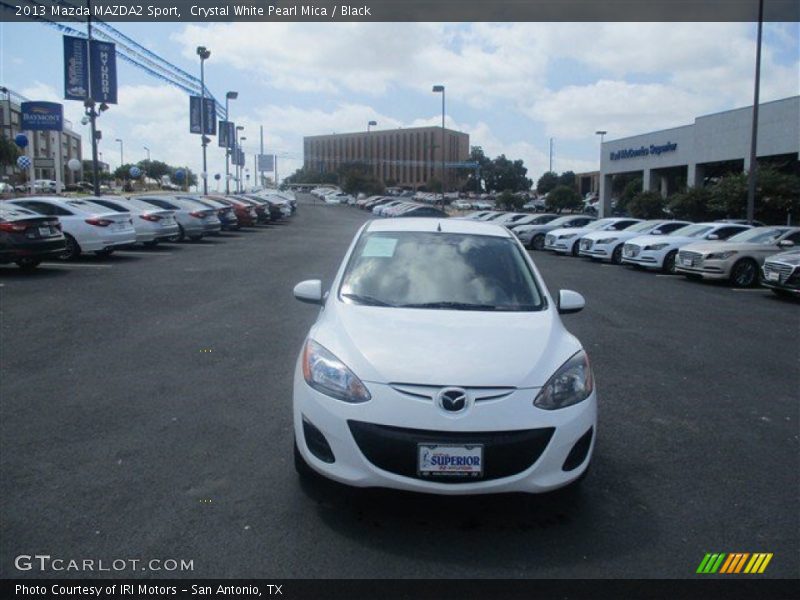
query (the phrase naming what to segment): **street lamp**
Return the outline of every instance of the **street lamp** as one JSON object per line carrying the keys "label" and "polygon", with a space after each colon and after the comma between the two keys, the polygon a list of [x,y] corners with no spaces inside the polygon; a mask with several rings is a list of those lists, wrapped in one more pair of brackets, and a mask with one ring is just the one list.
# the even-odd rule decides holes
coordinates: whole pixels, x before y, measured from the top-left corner
{"label": "street lamp", "polygon": [[[229,164],[231,152],[231,141],[227,140],[225,153],[226,155],[226,194],[230,194],[230,187],[229,183],[230,179],[229,174]],[[229,113],[229,101],[234,100],[238,98],[238,92],[234,91],[228,91],[226,94],[226,102],[225,106],[226,112],[226,123],[231,121]]]}
{"label": "street lamp", "polygon": [[196,52],[200,58],[201,76],[201,92],[200,115],[200,121],[201,139],[203,162],[203,195],[207,195],[207,161],[206,152],[207,142],[205,122],[205,94],[204,71],[204,63],[210,56],[210,52],[205,46],[198,46]]}
{"label": "street lamp", "polygon": [[[243,160],[242,162],[239,166],[240,193],[243,193],[245,191],[244,186],[241,185],[241,181],[243,177],[244,173],[244,167]],[[247,140],[247,138],[243,136],[243,137],[239,138],[240,145],[242,144],[241,143]],[[242,150],[242,155],[243,153],[243,148]]]}
{"label": "street lamp", "polygon": [[147,158],[148,164],[150,161],[150,149],[147,147],[143,147],[143,148],[147,153]]}
{"label": "street lamp", "polygon": [[603,199],[599,197],[600,195],[600,180],[603,176],[602,171],[602,159],[603,151],[602,146],[604,137],[607,132],[606,130],[597,130],[595,133],[600,136],[600,158],[598,184],[598,205],[600,209],[601,216],[605,215],[605,209],[603,203]]}
{"label": "street lamp", "polygon": [[432,89],[433,93],[442,93],[442,117],[441,154],[441,182],[442,206],[444,206],[445,180],[445,85],[434,85]]}
{"label": "street lamp", "polygon": [[120,166],[124,165],[123,146],[123,140],[117,137],[115,141],[119,143],[120,145]]}

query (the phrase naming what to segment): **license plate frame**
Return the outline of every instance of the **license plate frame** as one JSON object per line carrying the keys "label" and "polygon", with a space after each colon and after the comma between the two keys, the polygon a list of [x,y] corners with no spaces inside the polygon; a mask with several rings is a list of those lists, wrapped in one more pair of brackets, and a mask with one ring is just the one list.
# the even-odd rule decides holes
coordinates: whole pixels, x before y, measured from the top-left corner
{"label": "license plate frame", "polygon": [[780,281],[780,273],[779,273],[775,271],[772,271],[767,273],[766,279],[772,282],[776,282]]}
{"label": "license plate frame", "polygon": [[[417,473],[420,478],[429,479],[454,478],[459,479],[479,479],[483,477],[484,471],[484,445],[479,443],[471,444],[436,443],[417,443]],[[465,459],[463,464],[459,464],[458,458]],[[444,458],[447,464],[437,464]],[[478,458],[477,465],[474,464],[474,458]],[[431,453],[426,457],[425,452]],[[439,460],[432,460],[435,456]],[[455,464],[449,464],[451,460]]]}

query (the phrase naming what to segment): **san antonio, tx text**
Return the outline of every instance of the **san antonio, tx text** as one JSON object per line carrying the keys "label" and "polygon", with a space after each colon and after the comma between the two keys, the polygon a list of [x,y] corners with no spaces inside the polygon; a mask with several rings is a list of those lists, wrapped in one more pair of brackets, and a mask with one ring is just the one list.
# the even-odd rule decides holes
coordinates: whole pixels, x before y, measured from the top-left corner
{"label": "san antonio, tx text", "polygon": [[266,584],[260,587],[255,585],[246,585],[242,586],[228,585],[209,586],[193,585],[181,589],[177,586],[140,584],[82,585],[73,585],[55,584],[47,586],[43,585],[35,585],[15,584],[15,596],[31,595],[36,596],[90,596],[101,597],[101,595],[151,595],[156,594],[160,596],[184,594],[206,596],[215,596],[226,595],[238,597],[249,596],[272,596],[283,595],[282,585]]}

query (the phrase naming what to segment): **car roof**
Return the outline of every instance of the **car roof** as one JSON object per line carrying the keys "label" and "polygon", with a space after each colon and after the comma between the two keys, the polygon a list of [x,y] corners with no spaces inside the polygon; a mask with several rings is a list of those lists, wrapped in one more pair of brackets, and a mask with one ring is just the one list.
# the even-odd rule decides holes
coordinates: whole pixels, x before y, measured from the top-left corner
{"label": "car roof", "polygon": [[465,220],[451,219],[435,217],[411,217],[403,219],[385,219],[369,221],[364,231],[373,232],[398,232],[402,231],[421,232],[427,232],[440,231],[444,233],[452,233],[495,236],[500,237],[511,237],[510,232],[502,226],[488,223]]}

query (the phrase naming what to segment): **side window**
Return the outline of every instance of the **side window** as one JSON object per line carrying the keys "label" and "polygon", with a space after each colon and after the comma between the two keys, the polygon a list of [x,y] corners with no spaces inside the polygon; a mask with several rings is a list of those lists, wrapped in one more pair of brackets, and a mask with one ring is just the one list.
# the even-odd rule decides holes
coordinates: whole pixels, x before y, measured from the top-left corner
{"label": "side window", "polygon": [[171,210],[175,210],[175,209],[162,200],[149,198],[142,198],[143,201],[148,203],[162,208]]}
{"label": "side window", "polygon": [[800,231],[797,231],[789,235],[784,238],[786,240],[792,241],[795,245],[800,245]]}
{"label": "side window", "polygon": [[625,221],[620,221],[614,224],[612,228],[615,230],[619,231],[624,229],[636,223],[635,221],[627,220],[623,220]]}
{"label": "side window", "polygon": [[743,227],[729,226],[720,228],[713,232],[721,240],[726,240],[730,237],[747,229],[748,228]]}
{"label": "side window", "polygon": [[667,223],[657,228],[661,233],[666,234],[670,233],[686,225],[685,224],[679,223]]}

